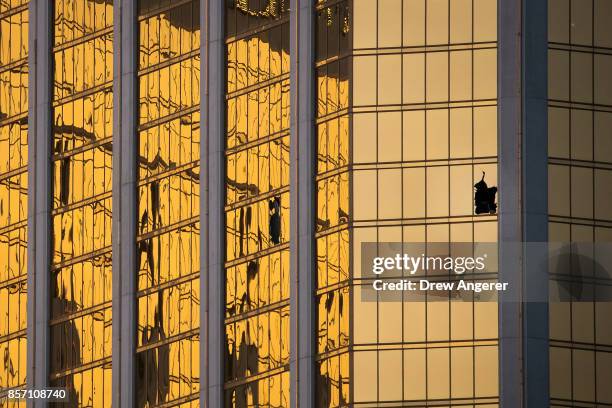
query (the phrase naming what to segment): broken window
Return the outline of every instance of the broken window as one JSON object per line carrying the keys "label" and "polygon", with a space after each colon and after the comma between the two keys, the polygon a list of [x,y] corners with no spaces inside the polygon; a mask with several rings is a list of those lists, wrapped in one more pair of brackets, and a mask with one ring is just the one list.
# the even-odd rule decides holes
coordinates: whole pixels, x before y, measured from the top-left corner
{"label": "broken window", "polygon": [[481,180],[474,185],[475,189],[475,194],[474,198],[475,204],[475,214],[495,214],[497,209],[496,199],[497,187],[488,187],[487,183],[484,181],[485,177],[485,173],[483,170],[483,175]]}

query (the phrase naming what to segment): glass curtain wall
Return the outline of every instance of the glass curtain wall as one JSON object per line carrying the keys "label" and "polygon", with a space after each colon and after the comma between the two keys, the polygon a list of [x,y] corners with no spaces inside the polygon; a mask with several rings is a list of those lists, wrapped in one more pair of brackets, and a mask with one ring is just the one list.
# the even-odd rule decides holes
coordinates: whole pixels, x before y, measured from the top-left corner
{"label": "glass curtain wall", "polygon": [[111,267],[111,220],[113,92],[113,5],[112,1],[76,0],[55,0],[52,50],[53,72],[52,105],[53,134],[52,161],[52,192],[51,321],[50,385],[69,388],[70,406],[111,406],[111,362],[112,324],[111,301],[112,286]]}
{"label": "glass curtain wall", "polygon": [[0,366],[0,390],[25,386],[26,381],[27,265],[27,238],[28,176],[27,172],[28,146],[27,112],[28,108],[28,29],[29,23],[28,2],[24,0],[1,0],[0,5],[0,304],[2,308],[0,312],[0,355],[4,362]]}
{"label": "glass curtain wall", "polygon": [[[319,1],[316,5],[318,170],[317,174],[318,356],[317,406],[327,407],[408,403],[422,407],[434,400],[443,405],[459,404],[489,406],[498,405],[498,359],[497,302],[419,302],[361,301],[361,285],[368,284],[361,275],[361,242],[497,242],[497,214],[474,215],[474,184],[483,177],[489,186],[497,186],[497,2],[493,0],[355,0],[349,1]],[[496,269],[488,276],[496,279]]]}
{"label": "glass curtain wall", "polygon": [[316,82],[317,90],[316,113],[317,155],[316,178],[317,204],[316,227],[317,275],[316,296],[317,322],[317,370],[315,375],[317,387],[317,406],[322,407],[346,406],[351,400],[349,387],[350,303],[353,291],[351,287],[349,226],[350,210],[349,172],[351,140],[349,106],[350,102],[351,48],[352,29],[351,12],[352,2],[345,0],[338,2],[319,2],[315,5],[316,45]]}
{"label": "glass curtain wall", "polygon": [[289,1],[262,0],[258,1],[228,0],[226,4],[226,42],[227,60],[225,156],[226,160],[225,204],[227,248],[225,262],[226,299],[225,314],[225,407],[289,407],[289,359],[290,337],[289,300],[290,277],[289,262],[289,177]]}
{"label": "glass curtain wall", "polygon": [[137,299],[136,378],[136,407],[199,407],[200,373],[199,359],[200,347],[199,327],[200,319],[200,261],[199,250],[200,228],[199,216],[200,194],[199,182],[200,164],[200,1],[169,1],[139,0],[138,6],[139,48],[138,76],[139,90],[138,154]]}
{"label": "glass curtain wall", "polygon": [[[612,240],[612,108],[612,27],[609,20],[612,15],[612,2],[603,0],[549,0],[548,58],[549,62],[549,109],[548,161],[549,183],[548,197],[549,209],[549,240],[556,242],[609,244]],[[612,303],[601,297],[612,284],[610,277],[581,277],[578,265],[572,264],[573,271],[564,270],[563,265],[551,265],[551,294],[566,291],[572,294],[572,301],[552,302],[550,306],[550,390],[551,406],[600,406],[612,404],[612,388]]]}

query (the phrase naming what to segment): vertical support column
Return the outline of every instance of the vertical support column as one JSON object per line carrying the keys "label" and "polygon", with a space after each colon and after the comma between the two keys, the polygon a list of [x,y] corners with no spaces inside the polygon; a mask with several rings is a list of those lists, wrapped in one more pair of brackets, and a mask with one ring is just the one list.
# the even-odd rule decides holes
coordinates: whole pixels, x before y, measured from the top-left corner
{"label": "vertical support column", "polygon": [[135,304],[136,278],[136,236],[137,202],[136,190],[137,174],[137,74],[137,28],[136,1],[120,1],[114,7],[114,40],[113,113],[113,235],[112,239],[113,261],[113,305],[112,373],[113,407],[130,407],[134,405],[135,397],[135,339],[137,322]]}
{"label": "vertical support column", "polygon": [[225,216],[224,212],[225,180],[224,140],[225,130],[225,74],[224,1],[209,0],[207,10],[207,60],[205,64],[207,94],[204,100],[207,106],[207,114],[204,119],[208,125],[204,127],[203,138],[207,145],[207,173],[208,178],[206,198],[208,204],[207,221],[207,229],[204,233],[206,244],[206,272],[204,276],[208,284],[205,301],[208,306],[206,317],[207,335],[203,344],[206,357],[207,394],[206,407],[224,407],[224,361],[225,349],[224,345],[225,285],[224,279],[225,241]]}
{"label": "vertical support column", "polygon": [[209,140],[208,133],[208,96],[209,92],[208,85],[208,42],[209,34],[208,30],[209,0],[200,0],[200,14],[199,18],[201,30],[200,49],[200,118],[201,122],[200,159],[200,200],[199,204],[200,210],[200,263],[201,267],[199,284],[200,288],[200,351],[199,355],[200,377],[200,404],[205,407],[210,407],[207,400],[208,390],[207,358],[208,330],[208,278],[209,274],[207,263],[209,258],[208,249],[209,242],[208,201],[209,194],[208,181],[209,174],[208,163]]}
{"label": "vertical support column", "polygon": [[290,73],[290,99],[291,103],[290,134],[290,174],[291,232],[290,243],[291,285],[290,306],[291,324],[290,369],[291,387],[291,407],[313,407],[315,387],[314,363],[315,343],[315,325],[314,292],[316,271],[314,265],[314,222],[315,212],[314,178],[315,170],[314,164],[315,150],[314,117],[314,39],[313,0],[300,1],[290,0],[290,54],[291,58]]}
{"label": "vertical support column", "polygon": [[[51,148],[52,132],[51,109],[51,95],[53,79],[51,57],[52,37],[52,2],[45,0],[32,0],[29,4],[30,23],[29,28],[29,55],[28,66],[29,70],[28,139],[29,150],[28,157],[29,168],[28,180],[28,289],[27,312],[28,316],[27,335],[27,389],[43,389],[48,385],[49,371],[49,332],[51,225]],[[28,406],[37,407],[45,407],[47,402],[28,400]]]}
{"label": "vertical support column", "polygon": [[[522,132],[522,198],[523,240],[526,245],[523,256],[524,298],[528,301],[523,303],[523,367],[525,388],[524,393],[525,406],[532,407],[549,406],[549,316],[548,305],[549,283],[546,244],[548,237],[548,59],[548,0],[523,0],[523,60],[522,115],[523,119]],[[534,247],[531,243],[543,243]]]}
{"label": "vertical support column", "polygon": [[509,292],[499,292],[499,382],[500,406],[506,408],[522,406],[523,393],[522,386],[522,335],[521,318],[522,258],[521,243],[522,239],[521,198],[521,156],[520,151],[522,130],[521,99],[522,76],[521,39],[522,31],[521,0],[499,0],[498,5],[498,141],[499,165],[499,281],[509,282]]}
{"label": "vertical support column", "polygon": [[529,243],[547,241],[547,27],[547,0],[498,0],[498,132],[500,188],[499,244],[499,279],[510,284],[510,291],[500,293],[499,313],[500,407],[532,407],[549,406],[548,391],[548,304],[540,301],[548,298],[548,279],[545,254],[540,244],[536,250]]}

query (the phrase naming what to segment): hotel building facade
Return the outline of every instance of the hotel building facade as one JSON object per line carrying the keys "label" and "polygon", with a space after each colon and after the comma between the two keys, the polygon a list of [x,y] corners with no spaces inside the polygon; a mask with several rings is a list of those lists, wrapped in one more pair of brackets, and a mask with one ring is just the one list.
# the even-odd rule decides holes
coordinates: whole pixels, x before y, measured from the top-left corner
{"label": "hotel building facade", "polygon": [[[542,256],[517,243],[573,242],[606,243],[612,241],[612,0],[0,0],[0,406],[143,407],[574,407],[612,407],[612,302],[597,297],[598,288],[612,286],[612,279],[591,279],[588,299],[547,303],[549,291],[584,281],[561,270],[538,268]],[[498,267],[490,277],[513,285],[523,302],[500,295],[499,301],[362,302],[362,289],[369,282],[361,267],[362,242],[443,243],[498,243]],[[9,389],[66,388],[69,402],[7,399]],[[482,179],[497,189],[497,211],[475,215],[473,185]]]}

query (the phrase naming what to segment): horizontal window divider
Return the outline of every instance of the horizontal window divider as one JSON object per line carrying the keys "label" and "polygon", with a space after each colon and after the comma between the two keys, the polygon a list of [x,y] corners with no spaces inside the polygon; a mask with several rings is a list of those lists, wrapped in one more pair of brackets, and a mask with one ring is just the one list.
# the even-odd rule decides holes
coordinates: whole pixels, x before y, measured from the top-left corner
{"label": "horizontal window divider", "polygon": [[316,231],[315,236],[316,239],[347,229],[370,227],[414,226],[422,225],[455,224],[481,222],[496,222],[498,218],[497,214],[493,215],[477,215],[455,216],[436,217],[414,218],[407,218],[384,220],[351,220],[347,223],[340,224],[330,228]]}
{"label": "horizontal window divider", "polygon": [[339,224],[323,230],[319,230],[315,232],[315,239],[321,238],[332,234],[346,230],[350,230],[352,228],[352,224],[350,221],[348,222],[341,223]]}
{"label": "horizontal window divider", "polygon": [[388,169],[426,168],[443,167],[450,167],[472,165],[497,164],[498,160],[497,156],[481,156],[483,157],[444,159],[428,159],[420,161],[408,161],[386,162],[361,163],[349,165],[349,171],[368,171]]}
{"label": "horizontal window divider", "polygon": [[26,55],[26,57],[19,60],[17,60],[8,64],[3,64],[5,65],[0,66],[0,74],[8,71],[12,71],[17,69],[17,68],[21,69],[25,68],[28,69],[28,58]]}
{"label": "horizontal window divider", "polygon": [[456,397],[458,398],[440,399],[430,398],[423,400],[405,400],[374,402],[356,402],[351,404],[352,407],[357,408],[397,408],[398,406],[405,407],[423,408],[426,407],[447,407],[478,406],[485,405],[483,406],[499,405],[499,398],[494,396],[480,397],[476,396],[472,398]]}
{"label": "horizontal window divider", "polygon": [[49,323],[50,326],[54,326],[63,323],[82,317],[89,315],[92,315],[98,312],[101,312],[107,309],[111,309],[112,305],[112,301],[108,301],[100,304],[96,305],[67,314],[61,315],[60,317],[50,318]]}
{"label": "horizontal window divider", "polygon": [[15,14],[17,14],[23,11],[28,9],[29,3],[25,3],[21,5],[16,7],[11,8],[2,13],[0,13],[0,19],[5,19],[3,18],[9,17]]}
{"label": "horizontal window divider", "polygon": [[[27,227],[27,219],[24,219],[20,221],[12,224],[10,224],[4,227],[0,228],[0,235],[5,234],[9,234],[12,232],[19,232],[17,231],[21,229]],[[27,238],[23,240],[24,244],[27,242]]]}
{"label": "horizontal window divider", "polygon": [[[156,181],[175,175],[189,172],[189,170],[195,169],[200,166],[200,162],[201,161],[197,160],[192,162],[178,166],[169,166],[161,172],[145,178],[138,179],[137,186],[140,187],[144,186],[152,182]],[[141,162],[137,164],[139,167],[143,165]]]}
{"label": "horizontal window divider", "polygon": [[[108,246],[76,257],[73,257],[67,260],[54,264],[51,261],[51,273],[58,271],[60,269],[85,261],[99,257],[107,255],[112,257],[112,247]],[[52,249],[51,259],[54,257],[54,250]]]}
{"label": "horizontal window divider", "polygon": [[449,109],[488,107],[497,107],[497,99],[484,99],[482,100],[443,102],[415,103],[408,104],[384,105],[366,105],[357,107],[353,106],[328,114],[318,116],[315,121],[317,125],[339,118],[346,115],[352,116],[361,113],[373,113],[396,112]]}
{"label": "horizontal window divider", "polygon": [[320,0],[315,4],[314,5],[315,11],[318,12],[334,6],[344,4],[349,4],[344,0]]}
{"label": "horizontal window divider", "polygon": [[18,124],[27,126],[28,124],[28,112],[26,109],[26,111],[13,116],[7,117],[0,120],[0,126],[4,126],[12,124]]}
{"label": "horizontal window divider", "polygon": [[[601,277],[585,275],[579,275],[568,273],[558,273],[549,271],[549,280],[556,282],[575,283],[587,285],[594,285],[601,289],[607,286],[612,286],[612,277]],[[594,288],[596,294],[592,295],[588,296],[596,301],[597,295],[597,288]],[[604,289],[609,293],[610,288]],[[596,258],[591,261],[595,264]],[[610,298],[606,294],[606,299]],[[582,300],[578,300],[577,302],[582,302]],[[568,242],[568,246],[572,244]],[[558,244],[557,242],[552,244]]]}
{"label": "horizontal window divider", "polygon": [[290,188],[288,185],[277,189],[269,191],[265,193],[260,194],[254,197],[250,197],[248,198],[225,206],[224,211],[230,211],[235,210],[255,203],[269,199],[282,194],[290,192]]}
{"label": "horizontal window divider", "polygon": [[612,105],[601,105],[593,103],[587,103],[571,101],[567,101],[552,99],[548,99],[548,107],[563,108],[579,110],[583,110],[591,112],[612,112]]}
{"label": "horizontal window divider", "polygon": [[28,165],[27,164],[25,165],[15,169],[13,169],[5,173],[0,173],[0,184],[4,182],[4,181],[21,174],[26,173],[27,173],[28,169]]}
{"label": "horizontal window divider", "polygon": [[112,356],[108,356],[101,359],[70,369],[54,372],[49,375],[50,379],[54,380],[71,375],[76,374],[98,367],[112,364]]}
{"label": "horizontal window divider", "polygon": [[462,340],[457,340],[439,341],[441,340],[418,342],[410,342],[386,343],[364,344],[353,344],[353,351],[370,351],[393,350],[424,350],[440,348],[457,348],[476,347],[499,346],[499,339],[464,339]]}
{"label": "horizontal window divider", "polygon": [[331,170],[328,170],[324,172],[316,174],[315,179],[316,182],[326,180],[335,176],[353,171],[354,167],[350,164],[346,164],[335,168]]}
{"label": "horizontal window divider", "polygon": [[444,167],[449,167],[471,165],[498,164],[497,156],[482,156],[482,157],[433,160],[414,161],[380,162],[366,163],[350,164],[335,168],[316,175],[316,181],[321,181],[345,172],[364,171],[371,171],[389,169],[423,168]]}
{"label": "horizontal window divider", "polygon": [[140,290],[137,291],[136,296],[137,298],[141,298],[161,291],[166,289],[186,283],[194,280],[199,279],[200,273],[198,270],[197,272],[193,272],[187,275],[184,275],[176,279],[170,280],[163,283]]}
{"label": "horizontal window divider", "polygon": [[288,299],[277,302],[256,308],[230,317],[226,317],[224,321],[225,324],[230,324],[245,320],[249,318],[257,316],[268,312],[277,311],[290,305],[290,300]]}
{"label": "horizontal window divider", "polygon": [[171,336],[159,341],[142,346],[136,347],[136,353],[140,353],[145,351],[150,350],[166,345],[185,339],[199,336],[200,332],[200,327],[193,329],[188,331]]}
{"label": "horizontal window divider", "polygon": [[254,147],[270,142],[278,140],[291,135],[289,129],[283,129],[282,131],[276,132],[265,137],[261,138],[242,144],[237,145],[233,147],[226,148],[225,153],[226,157],[233,154],[248,150]]}
{"label": "horizontal window divider", "polygon": [[285,250],[289,250],[289,241],[281,244],[275,245],[267,249],[259,251],[253,254],[249,254],[235,259],[231,261],[226,261],[224,265],[226,269],[250,261],[254,260],[261,257]]}
{"label": "horizontal window divider", "polygon": [[52,217],[66,213],[66,212],[81,208],[93,204],[98,205],[103,200],[112,198],[112,191],[108,191],[101,194],[76,202],[74,202],[68,205],[53,209],[52,209],[51,213]]}
{"label": "horizontal window divider", "polygon": [[319,296],[340,290],[346,288],[348,288],[356,285],[353,278],[348,278],[348,279],[338,282],[337,283],[320,288],[315,290],[315,296]]}
{"label": "horizontal window divider", "polygon": [[200,52],[199,48],[193,50],[186,53],[177,55],[170,58],[161,62],[142,68],[138,68],[138,75],[139,79],[143,76],[150,73],[154,72],[178,63],[185,61],[194,57],[200,57]]}
{"label": "horizontal window divider", "polygon": [[350,108],[346,108],[323,115],[317,116],[315,120],[316,125],[320,124],[336,119],[346,116],[351,115],[353,112],[351,108],[349,107]]}
{"label": "horizontal window divider", "polygon": [[386,47],[370,48],[354,49],[351,55],[356,56],[362,56],[367,55],[372,56],[377,55],[400,54],[428,53],[441,52],[447,52],[467,50],[497,49],[498,45],[496,41],[489,41],[485,42],[461,43],[410,46]]}
{"label": "horizontal window divider", "polygon": [[[0,289],[3,289],[8,288],[14,285],[26,285],[27,283],[27,274],[23,274],[25,275],[21,275],[7,279],[7,280],[0,281]],[[2,306],[5,307],[7,306]]]}
{"label": "horizontal window divider", "polygon": [[353,220],[351,226],[355,228],[364,227],[371,227],[375,226],[379,227],[402,226],[428,225],[445,224],[453,224],[466,223],[483,222],[487,221],[492,222],[496,222],[498,218],[496,213],[495,215],[473,215],[451,216],[442,216],[436,217],[432,216],[428,216],[424,218],[403,218],[384,220]]}
{"label": "horizontal window divider", "polygon": [[607,163],[607,162],[583,160],[580,160],[568,158],[561,158],[549,156],[548,164],[562,165],[566,166],[584,168],[588,168],[596,170],[612,170],[612,162]]}
{"label": "horizontal window divider", "polygon": [[[58,52],[89,41],[94,39],[108,35],[113,36],[113,26],[110,26],[78,37],[69,41],[59,44],[53,46],[52,51],[53,53]],[[55,41],[56,37],[52,37],[52,41]]]}
{"label": "horizontal window divider", "polygon": [[[155,408],[167,408],[180,406],[181,404],[196,400],[199,400],[200,395],[199,390],[193,393],[193,383],[191,389],[192,392],[188,395],[171,400],[167,402],[154,405]],[[181,374],[181,377],[185,377],[185,374]]]}
{"label": "horizontal window divider", "polygon": [[170,3],[160,6],[152,10],[146,11],[148,12],[139,13],[138,18],[139,23],[146,20],[151,17],[157,15],[170,11],[175,8],[177,8],[186,4],[194,3],[194,0],[175,0]]}
{"label": "horizontal window divider", "polygon": [[317,362],[346,353],[351,353],[354,351],[352,345],[346,345],[341,347],[323,352],[322,353],[316,352],[314,359]]}
{"label": "horizontal window divider", "polygon": [[349,112],[350,114],[361,113],[397,112],[428,110],[444,110],[458,108],[497,107],[497,99],[483,99],[481,100],[451,101],[412,103],[389,105],[369,105],[355,106],[351,107]]}
{"label": "horizontal window divider", "polygon": [[[106,82],[76,93],[71,94],[68,96],[58,99],[53,96],[52,109],[58,108],[67,103],[77,101],[86,97],[95,95],[96,93],[103,92],[107,93],[109,92],[113,92],[113,84],[112,80],[107,82]],[[53,120],[53,115],[52,113],[51,120]],[[55,83],[55,79],[53,79],[54,85]],[[52,122],[52,127],[54,125]]]}
{"label": "horizontal window divider", "polygon": [[224,389],[226,390],[234,388],[243,385],[258,381],[281,373],[289,371],[289,364],[286,364],[279,367],[266,371],[262,373],[255,374],[250,376],[245,379],[228,381],[224,381]]}
{"label": "horizontal window divider", "polygon": [[0,337],[0,344],[19,338],[25,338],[27,334],[27,329],[23,329],[18,331],[17,331],[4,336]]}
{"label": "horizontal window divider", "polygon": [[[496,280],[499,276],[497,272],[476,273],[470,272],[466,274],[460,275],[453,272],[448,272],[443,274],[439,273],[433,273],[431,274],[425,273],[417,275],[403,275],[385,276],[383,275],[370,277],[366,276],[352,278],[353,284],[355,286],[370,286],[374,280],[380,280],[387,281],[390,280],[405,279],[426,278],[433,282],[446,281],[450,278],[460,278],[467,281],[484,280]],[[450,297],[449,300],[453,300]]]}
{"label": "horizontal window divider", "polygon": [[71,157],[77,154],[100,147],[105,147],[108,152],[112,154],[112,145],[113,137],[112,136],[101,139],[94,139],[92,142],[84,144],[74,149],[59,153],[53,153],[52,160],[56,161]]}
{"label": "horizontal window divider", "polygon": [[[261,90],[267,87],[281,83],[285,81],[288,81],[290,77],[290,73],[284,73],[280,75],[251,85],[250,85],[230,93],[225,94],[226,101],[240,96],[245,95],[251,92]],[[289,84],[286,85],[289,87]]]}
{"label": "horizontal window divider", "polygon": [[612,353],[612,345],[608,344],[604,344],[596,343],[595,340],[591,343],[587,343],[569,340],[562,340],[551,338],[550,341],[550,347],[556,347],[577,350],[589,351],[600,352]]}
{"label": "horizontal window divider", "polygon": [[199,104],[183,109],[179,110],[176,112],[166,116],[153,120],[144,123],[138,126],[137,131],[141,132],[152,128],[172,121],[176,119],[179,119],[184,116],[195,113],[200,111],[200,104]]}
{"label": "horizontal window divider", "polygon": [[274,18],[270,23],[257,26],[257,27],[235,35],[231,36],[226,36],[225,41],[226,45],[236,41],[253,37],[258,34],[269,30],[276,27],[281,26],[285,23],[289,23],[289,17],[288,13],[286,15],[279,17]]}
{"label": "horizontal window divider", "polygon": [[163,235],[169,232],[183,228],[191,226],[195,226],[195,224],[199,222],[200,218],[198,215],[192,217],[175,223],[170,225],[158,228],[154,230],[141,235],[138,235],[136,239],[136,243],[139,243],[148,239]]}
{"label": "horizontal window divider", "polygon": [[605,55],[612,55],[612,48],[601,47],[594,45],[587,45],[575,44],[552,42],[548,42],[548,49],[551,50],[569,51],[576,52],[580,52],[592,54]]}
{"label": "horizontal window divider", "polygon": [[549,213],[549,221],[551,222],[568,224],[585,226],[604,227],[608,228],[612,227],[612,220],[608,220],[592,218],[585,218],[568,216],[564,216],[552,214]]}
{"label": "horizontal window divider", "polygon": [[315,69],[318,69],[323,67],[329,64],[346,59],[348,59],[354,55],[354,54],[349,51],[348,51],[341,54],[331,56],[325,59],[322,59],[315,62]]}
{"label": "horizontal window divider", "polygon": [[612,407],[612,404],[607,404],[599,402],[592,402],[575,399],[568,399],[556,398],[550,397],[550,406],[562,408],[560,407],[572,407],[589,408],[593,408]]}

